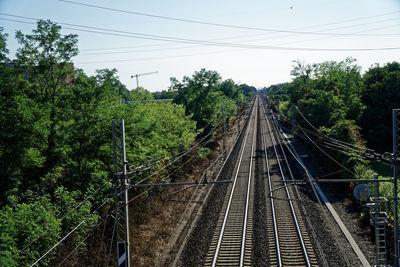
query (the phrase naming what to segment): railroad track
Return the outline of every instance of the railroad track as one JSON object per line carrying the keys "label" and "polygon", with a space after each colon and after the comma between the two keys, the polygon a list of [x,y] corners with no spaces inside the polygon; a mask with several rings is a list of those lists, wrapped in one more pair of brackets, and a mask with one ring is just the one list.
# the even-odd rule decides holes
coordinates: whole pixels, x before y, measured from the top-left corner
{"label": "railroad track", "polygon": [[[241,142],[236,144],[234,156],[225,170],[227,175],[232,176],[232,183],[207,200],[207,207],[210,212],[199,215],[199,222],[193,230],[181,260],[183,266],[254,266],[326,266],[371,266],[365,256],[307,168],[288,137],[282,129],[272,112],[268,109],[268,116],[260,97],[257,96],[240,137]],[[285,179],[295,179],[286,152],[297,162],[294,172],[302,178],[300,182],[304,184],[303,169],[311,186],[310,194],[314,193],[318,204],[308,198],[309,193],[298,189],[297,183],[284,183]],[[331,224],[327,230],[325,223]]]}
{"label": "railroad track", "polygon": [[[269,214],[267,221],[270,258],[270,266],[319,266],[314,253],[312,245],[307,233],[306,227],[300,215],[300,211],[296,202],[293,196],[292,190],[281,181],[286,180],[284,169],[281,163],[282,157],[278,152],[278,140],[274,135],[274,129],[271,125],[262,104],[260,104],[263,116],[260,116],[262,142],[265,153],[265,161],[267,166],[268,186],[267,190],[268,194],[267,207]],[[267,143],[272,144],[272,153],[268,153]]]}
{"label": "railroad track", "polygon": [[[294,147],[291,141],[288,141],[288,137],[283,131],[273,114],[271,113],[275,130],[277,134],[281,136],[280,140],[286,140],[283,142],[289,152],[293,155],[295,159],[305,171],[308,181],[312,184],[314,193],[320,205],[325,205],[328,212],[332,217],[340,230],[348,242],[356,256],[359,261],[360,266],[368,267],[372,266],[368,261],[349,231],[346,227],[318,184],[312,175],[307,168],[297,152]],[[329,266],[325,255],[321,255],[324,266]],[[322,252],[320,245],[321,244],[317,244],[318,250]],[[352,265],[345,259],[348,266]],[[282,141],[279,145],[282,147]],[[308,220],[310,218],[305,218]],[[296,186],[297,193],[298,191]]]}
{"label": "railroad track", "polygon": [[216,230],[213,236],[209,251],[206,258],[205,266],[251,266],[252,244],[253,210],[254,187],[252,182],[254,173],[253,168],[254,163],[253,158],[255,148],[258,114],[258,101],[256,101],[252,108],[252,112],[244,140],[233,182],[228,191],[230,193],[226,196]]}

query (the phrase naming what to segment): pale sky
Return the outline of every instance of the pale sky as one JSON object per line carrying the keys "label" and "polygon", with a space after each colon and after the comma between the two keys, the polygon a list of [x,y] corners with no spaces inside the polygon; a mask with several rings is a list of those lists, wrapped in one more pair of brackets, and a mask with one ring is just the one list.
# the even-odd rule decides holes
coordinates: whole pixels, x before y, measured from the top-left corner
{"label": "pale sky", "polygon": [[[239,1],[231,0],[173,1],[83,0],[69,0],[76,4],[55,0],[0,0],[0,25],[9,36],[7,41],[11,59],[18,45],[14,39],[15,31],[19,29],[28,34],[36,26],[8,20],[17,20],[31,23],[35,20],[15,17],[20,16],[37,19],[48,19],[61,23],[77,24],[74,26],[60,25],[74,29],[64,29],[63,33],[75,33],[79,35],[79,45],[80,54],[72,60],[77,68],[82,68],[87,74],[92,75],[96,69],[109,68],[116,68],[121,81],[130,89],[136,88],[136,81],[131,75],[158,71],[158,73],[139,78],[139,85],[151,91],[158,91],[168,89],[170,76],[181,80],[183,76],[191,76],[194,72],[203,68],[219,72],[225,80],[230,78],[239,83],[246,83],[259,88],[291,80],[292,61],[298,59],[310,64],[330,60],[340,61],[350,56],[356,59],[364,71],[377,62],[381,64],[393,61],[400,61],[400,0],[279,0]],[[235,28],[187,22],[135,14],[131,12],[158,16],[217,24],[240,26]],[[165,37],[185,39],[185,43],[169,42],[165,41]],[[113,35],[79,31],[75,29],[103,32],[110,29]],[[109,10],[79,5],[75,3],[81,3],[114,9]],[[305,51],[308,49],[330,49],[343,51]],[[279,47],[291,48],[289,50],[275,49]],[[95,30],[81,26],[101,28]],[[359,49],[374,49],[365,51]],[[151,40],[142,37],[157,39]]]}

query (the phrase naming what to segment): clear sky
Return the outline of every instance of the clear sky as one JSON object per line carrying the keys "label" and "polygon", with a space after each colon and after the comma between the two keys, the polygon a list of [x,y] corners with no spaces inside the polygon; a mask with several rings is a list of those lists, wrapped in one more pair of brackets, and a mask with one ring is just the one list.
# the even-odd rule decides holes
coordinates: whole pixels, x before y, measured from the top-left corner
{"label": "clear sky", "polygon": [[[168,89],[170,76],[181,80],[184,75],[189,76],[202,68],[218,71],[224,79],[230,78],[239,83],[246,83],[259,88],[291,80],[292,61],[298,59],[310,64],[330,60],[340,61],[350,56],[356,59],[365,72],[374,63],[383,64],[392,61],[400,61],[400,0],[269,0],[246,1],[226,0],[181,1],[176,0],[140,1],[118,0],[70,0],[77,3],[71,3],[55,0],[0,0],[0,25],[8,35],[8,47],[12,58],[18,45],[14,39],[15,30],[20,30],[28,34],[36,26],[2,19],[23,21],[31,23],[35,20],[7,16],[14,15],[80,25],[63,29],[63,33],[75,33],[79,35],[79,46],[80,54],[73,60],[76,67],[84,69],[87,74],[92,75],[96,69],[109,68],[116,68],[121,81],[130,89],[136,88],[136,79],[131,79],[131,75],[158,71],[158,73],[139,78],[139,85],[151,91],[158,91]],[[131,12],[217,24],[241,26],[239,28],[193,23],[134,14]],[[98,27],[103,34],[79,31],[75,29],[88,29],[80,26]],[[102,9],[75,4],[82,3],[126,11],[131,13]],[[165,37],[186,39],[185,43],[174,42],[166,41]],[[309,51],[297,48],[336,49],[336,51],[317,50]],[[381,49],[383,48],[398,48],[389,50],[357,50],[360,49]],[[296,50],[282,50],[275,47],[296,48]],[[114,35],[104,34],[104,29],[111,30],[106,32]],[[142,39],[150,37],[157,40]],[[351,51],[340,49],[357,49]]]}

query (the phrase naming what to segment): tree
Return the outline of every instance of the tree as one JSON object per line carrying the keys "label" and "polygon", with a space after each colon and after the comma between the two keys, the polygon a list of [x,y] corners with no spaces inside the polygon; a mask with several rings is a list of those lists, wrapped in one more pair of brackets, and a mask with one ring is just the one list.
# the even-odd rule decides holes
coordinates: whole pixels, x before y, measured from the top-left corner
{"label": "tree", "polygon": [[[60,221],[56,219],[54,206],[50,201],[48,194],[30,204],[17,204],[12,207],[8,205],[2,208],[0,214],[0,264],[3,266],[28,266],[32,263],[45,252],[57,241],[60,236]],[[51,260],[51,255],[43,260],[43,265],[49,264]]]}
{"label": "tree", "polygon": [[0,203],[5,202],[10,190],[21,184],[21,177],[25,169],[41,165],[43,159],[38,151],[31,134],[36,128],[40,120],[34,114],[32,107],[35,104],[24,94],[24,88],[19,77],[19,73],[15,69],[7,56],[8,51],[6,47],[6,35],[0,31],[0,56],[1,60],[0,65],[0,133]]}
{"label": "tree", "polygon": [[367,140],[369,145],[381,152],[390,151],[392,150],[392,109],[400,108],[399,102],[400,100],[400,63],[396,62],[392,62],[380,67],[378,64],[370,68],[364,75],[363,80],[365,85],[362,92],[362,102],[366,105],[366,109],[362,117],[360,118],[359,123],[362,128],[362,132]]}
{"label": "tree", "polygon": [[61,36],[61,27],[49,20],[41,20],[37,22],[37,29],[34,29],[31,35],[17,31],[16,38],[21,46],[17,51],[16,56],[17,57],[16,64],[17,68],[24,77],[26,89],[26,95],[35,101],[35,104],[40,112],[37,116],[42,118],[41,129],[38,133],[37,139],[45,140],[45,148],[42,152],[46,159],[43,166],[43,173],[50,171],[63,156],[61,151],[57,147],[57,141],[60,137],[60,131],[63,127],[63,117],[65,105],[65,98],[68,98],[72,92],[70,89],[73,70],[73,66],[69,61],[78,54],[77,41],[77,35],[72,34]]}
{"label": "tree", "polygon": [[[360,127],[355,122],[362,116],[365,106],[361,100],[361,94],[363,85],[363,81],[361,75],[361,69],[353,58],[348,58],[343,61],[338,62],[334,61],[328,61],[311,65],[297,60],[291,73],[295,78],[282,88],[273,87],[269,96],[276,101],[285,101],[280,106],[284,108],[281,112],[288,117],[295,115],[292,110],[288,108],[291,103],[295,104],[301,112],[312,125],[320,131],[327,135],[353,144],[362,145],[363,143],[359,134]],[[352,158],[333,152],[337,158],[349,165],[357,163]],[[297,122],[304,128],[308,128],[313,131],[315,130],[297,113]]]}
{"label": "tree", "polygon": [[8,61],[7,55],[9,51],[8,50],[6,46],[6,42],[7,38],[8,35],[3,33],[3,29],[4,28],[0,27],[0,63],[3,63]]}
{"label": "tree", "polygon": [[154,96],[152,93],[141,87],[138,87],[129,92],[130,98],[129,96],[130,100],[139,101],[141,101],[154,100]]}
{"label": "tree", "polygon": [[[77,52],[77,35],[60,35],[61,27],[49,21],[40,20],[32,34],[23,34],[18,30],[16,37],[21,46],[17,51],[17,59],[13,62],[8,61],[5,43],[6,37],[0,30],[0,128],[0,184],[1,192],[0,215],[0,266],[18,266],[30,264],[49,249],[58,240],[76,226],[81,226],[60,245],[74,248],[93,226],[98,223],[99,217],[96,213],[92,214],[110,191],[110,179],[112,173],[111,120],[123,118],[126,124],[127,156],[129,164],[139,166],[151,160],[160,159],[159,164],[154,165],[151,171],[156,170],[176,154],[186,149],[192,144],[197,134],[195,122],[186,114],[183,106],[170,103],[137,102],[126,104],[120,102],[121,98],[128,98],[129,92],[119,79],[115,69],[98,70],[95,75],[89,76],[79,69],[74,69],[72,64],[68,63]],[[131,94],[137,100],[153,99],[152,93],[140,88]],[[41,262],[44,266],[51,264],[53,252]],[[166,171],[160,171],[154,179],[162,178]],[[131,177],[133,182],[139,177]]]}
{"label": "tree", "polygon": [[226,97],[231,99],[236,100],[236,104],[239,106],[243,105],[245,100],[244,101],[244,96],[240,89],[240,87],[234,83],[235,82],[231,79],[229,79],[224,81],[223,81],[220,86],[221,91],[223,92]]}
{"label": "tree", "polygon": [[257,89],[255,87],[247,85],[248,84],[243,84],[239,85],[240,90],[242,91],[244,96],[248,99],[248,101],[253,98],[255,94],[257,91]]}
{"label": "tree", "polygon": [[190,77],[184,76],[182,83],[172,77],[170,91],[177,91],[177,95],[174,99],[175,103],[184,105],[187,115],[192,114],[194,119],[197,123],[197,128],[200,129],[205,127],[206,125],[215,126],[222,116],[224,111],[227,114],[236,112],[237,107],[243,103],[243,95],[231,79],[223,82],[221,76],[215,71],[209,71],[202,69]]}

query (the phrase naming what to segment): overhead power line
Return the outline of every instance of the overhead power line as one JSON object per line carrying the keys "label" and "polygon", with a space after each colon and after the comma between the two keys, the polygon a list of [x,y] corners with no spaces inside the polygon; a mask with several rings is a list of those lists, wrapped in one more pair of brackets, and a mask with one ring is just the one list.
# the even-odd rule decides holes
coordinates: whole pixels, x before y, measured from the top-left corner
{"label": "overhead power line", "polygon": [[[369,48],[318,48],[296,47],[285,47],[262,45],[248,45],[239,43],[217,42],[199,40],[193,39],[181,38],[148,34],[139,33],[124,31],[115,30],[68,23],[55,22],[61,25],[64,25],[83,28],[83,29],[67,27],[63,28],[86,32],[90,32],[94,33],[110,35],[127,37],[141,39],[145,39],[163,41],[178,43],[200,44],[208,46],[228,47],[237,48],[247,48],[251,49],[272,50],[299,51],[323,51],[327,52],[332,51],[367,51],[400,50],[400,47]],[[39,19],[3,13],[0,13],[1,15],[20,18],[38,21]],[[25,21],[10,20],[10,19],[0,18],[1,20],[5,20],[31,24],[33,24]]]}
{"label": "overhead power line", "polygon": [[[329,23],[315,25],[292,29],[290,30],[299,30],[317,28],[333,25],[341,24],[349,22],[364,20],[374,18],[386,16],[400,13],[400,10],[395,12],[385,13],[383,14],[371,16],[364,17],[360,17],[352,19],[337,21]],[[170,46],[170,44],[154,44],[152,45],[126,46],[114,47],[92,48],[81,49],[81,51],[92,51],[111,50],[130,49],[135,48],[167,46]],[[211,40],[212,41],[231,39],[242,38],[254,36],[270,35],[267,33],[259,33],[261,34],[241,35],[233,36]],[[379,22],[383,22],[381,21],[368,22],[370,23],[351,25],[347,25],[333,29],[325,29],[324,31],[334,30],[338,29],[358,26],[362,26]],[[289,35],[280,36],[276,36],[280,38],[290,36],[294,36],[294,33]],[[370,30],[379,30],[384,28],[382,27],[376,28]],[[384,27],[387,28],[394,26]],[[365,31],[370,31],[369,29]],[[393,25],[396,26],[398,25]],[[272,34],[274,33],[269,33]]]}
{"label": "overhead power line", "polygon": [[357,145],[342,141],[326,135],[327,134],[324,134],[318,129],[313,125],[311,124],[309,120],[307,120],[303,113],[300,110],[296,105],[296,109],[304,120],[318,133],[325,138],[327,138],[343,144],[349,146],[351,146],[358,149],[364,149],[366,148]]}
{"label": "overhead power line", "polygon": [[74,232],[84,223],[88,220],[89,216],[94,214],[96,212],[102,207],[110,200],[108,199],[107,199],[93,211],[87,216],[86,216],[84,220],[83,220],[68,233],[53,246],[36,260],[30,267],[37,265],[41,260],[45,257],[53,250],[59,245],[69,236]]}
{"label": "overhead power line", "polygon": [[[179,44],[163,44],[164,47],[160,48],[122,51],[99,52],[85,53],[79,55],[82,56],[102,55],[115,54],[127,54],[148,52],[152,52],[183,49],[188,49],[192,48],[201,47],[202,45],[177,46]],[[286,34],[288,35],[271,37],[264,38],[250,39],[238,41],[238,43],[250,42],[255,41],[261,41],[282,38],[296,36],[293,34]],[[354,25],[350,25],[334,28],[334,30],[342,28],[349,28],[363,26],[378,23],[391,21],[395,20],[398,21],[398,19],[387,19],[389,20],[384,20]],[[295,43],[305,42],[323,39],[328,38],[333,38],[338,36],[326,36],[320,37],[299,41],[292,41],[284,43],[276,44],[280,46],[283,45],[289,45]],[[235,36],[230,37],[216,39],[208,40],[205,41],[214,41],[225,40],[230,39],[241,38],[241,36]],[[398,27],[399,24],[389,26],[379,27],[372,29],[373,30],[379,30],[385,28],[394,27]],[[115,50],[119,48],[110,48],[108,49],[92,49],[95,50]],[[137,47],[123,47],[119,49],[134,48],[139,48],[144,46],[139,46]],[[362,32],[371,31],[370,29],[360,31],[358,32]],[[266,34],[257,34],[256,36],[265,35]],[[243,37],[247,37],[248,36],[242,36]]]}
{"label": "overhead power line", "polygon": [[281,33],[293,33],[297,34],[318,35],[339,35],[362,36],[370,36],[393,35],[400,35],[398,34],[378,34],[380,33],[372,34],[360,34],[338,33],[311,32],[305,31],[297,31],[278,29],[267,28],[251,27],[236,25],[217,23],[202,21],[185,19],[173,17],[156,15],[152,14],[130,11],[106,7],[78,2],[66,0],[58,0],[61,2],[84,6],[94,8],[106,10],[123,13],[161,19],[170,20],[189,23],[213,26],[229,28],[250,30],[263,31]]}
{"label": "overhead power line", "polygon": [[[61,223],[67,216],[68,216],[91,198],[101,189],[105,186],[107,182],[103,182],[105,183],[103,184],[99,187],[91,194],[86,197],[86,198],[70,209],[65,214],[60,220]],[[42,233],[33,238],[24,248],[19,251],[22,252],[23,252],[47,232],[42,232]],[[54,229],[55,226],[51,224],[50,229]]]}

